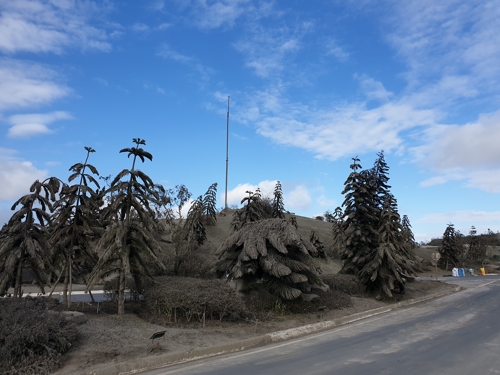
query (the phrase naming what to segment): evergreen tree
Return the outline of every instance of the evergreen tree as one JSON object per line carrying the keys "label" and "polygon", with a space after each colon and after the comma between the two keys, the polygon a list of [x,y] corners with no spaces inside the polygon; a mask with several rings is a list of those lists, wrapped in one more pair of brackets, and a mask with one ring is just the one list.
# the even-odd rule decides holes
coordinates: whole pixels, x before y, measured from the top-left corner
{"label": "evergreen tree", "polygon": [[297,298],[305,291],[310,290],[311,285],[324,285],[318,275],[312,258],[317,252],[313,245],[298,232],[295,227],[286,220],[280,219],[265,219],[247,223],[239,230],[234,233],[222,244],[218,250],[220,260],[216,266],[218,276],[243,281],[243,290],[250,289],[257,284],[262,285],[272,294],[281,299],[290,300]]}
{"label": "evergreen tree", "polygon": [[346,238],[344,230],[344,226],[343,213],[341,207],[337,207],[334,212],[335,213],[331,214],[331,218],[326,220],[332,223],[332,231],[333,237],[332,250],[334,254],[339,255],[343,254],[346,248]]}
{"label": "evergreen tree", "polygon": [[216,209],[217,201],[217,183],[213,183],[208,189],[203,198],[203,211],[204,223],[207,225],[215,225],[217,221],[217,207]]}
{"label": "evergreen tree", "polygon": [[467,259],[471,260],[482,261],[486,258],[486,247],[479,236],[477,236],[477,231],[475,226],[471,226],[469,234],[469,245],[467,253]]}
{"label": "evergreen tree", "polygon": [[[69,169],[72,173],[68,179],[70,183],[79,177],[78,185],[66,185],[61,189],[60,198],[54,205],[53,222],[51,228],[51,242],[56,250],[56,257],[54,264],[59,263],[61,270],[60,275],[64,273],[64,281],[63,302],[71,306],[71,297],[68,300],[68,288],[71,296],[74,268],[82,274],[82,269],[90,271],[97,261],[97,257],[90,247],[90,242],[98,230],[97,218],[102,202],[97,191],[100,187],[97,181],[91,174],[98,175],[97,169],[88,163],[89,155],[96,151],[89,147],[84,147],[87,152],[85,162],[75,164]],[[59,277],[54,284],[53,291],[58,282]],[[97,190],[92,189],[92,183]],[[92,174],[87,173],[88,169]]]}
{"label": "evergreen tree", "polygon": [[87,291],[91,290],[94,285],[104,277],[113,274],[118,274],[118,314],[124,314],[125,288],[125,281],[127,276],[133,276],[137,290],[141,290],[143,276],[152,277],[149,269],[145,263],[147,259],[153,260],[153,264],[164,269],[165,267],[158,258],[161,249],[154,235],[157,231],[157,224],[154,211],[151,207],[151,200],[158,199],[154,189],[155,185],[149,176],[134,167],[138,158],[143,162],[147,159],[152,160],[153,156],[140,146],[145,144],[145,140],[134,138],[135,147],[122,149],[119,153],[128,153],[128,157],[133,156],[132,167],[121,171],[111,183],[108,192],[116,194],[114,200],[104,211],[104,218],[107,223],[106,229],[96,246],[96,251],[100,257],[90,276],[87,287]]}
{"label": "evergreen tree", "polygon": [[267,218],[266,214],[263,208],[261,200],[261,193],[259,187],[255,193],[251,191],[245,191],[249,195],[242,199],[241,203],[246,205],[240,209],[235,211],[231,223],[232,231],[235,232],[239,230],[247,223],[258,221]]}
{"label": "evergreen tree", "polygon": [[401,221],[402,228],[401,230],[402,238],[404,242],[409,249],[412,249],[419,246],[415,240],[414,235],[412,231],[411,226],[409,219],[407,215],[403,215],[402,222]]}
{"label": "evergreen tree", "polygon": [[366,257],[369,260],[358,273],[358,277],[362,283],[367,286],[369,290],[375,291],[377,295],[377,299],[384,297],[393,298],[392,292],[397,286],[401,294],[405,291],[404,285],[406,277],[415,277],[418,270],[418,266],[416,260],[407,247],[402,236],[402,229],[401,220],[397,208],[397,201],[390,193],[383,198],[384,206],[380,214],[378,231],[379,241],[377,248],[371,249],[369,253]]}
{"label": "evergreen tree", "polygon": [[342,194],[346,195],[343,203],[344,211],[344,219],[343,228],[345,235],[345,251],[341,254],[341,258],[344,262],[341,272],[347,274],[352,274],[357,275],[362,268],[370,261],[369,256],[372,250],[376,248],[378,244],[378,233],[377,229],[378,217],[380,211],[377,207],[375,197],[376,193],[373,184],[368,184],[366,173],[362,173],[358,158],[356,156],[350,166],[352,171],[345,182]]}
{"label": "evergreen tree", "polygon": [[47,280],[47,270],[52,268],[51,262],[53,254],[48,238],[48,227],[51,222],[50,213],[53,209],[52,202],[56,201],[56,194],[60,191],[61,181],[54,176],[41,182],[37,180],[30,186],[30,194],[25,195],[16,201],[10,209],[14,210],[20,205],[20,209],[14,213],[8,222],[2,229],[0,248],[0,296],[4,295],[10,286],[14,286],[14,297],[22,297],[22,269],[30,269],[35,277],[35,281],[43,293]]}
{"label": "evergreen tree", "polygon": [[277,181],[277,183],[274,190],[274,198],[272,204],[272,216],[273,218],[277,218],[284,219],[285,217],[285,211],[284,207],[283,198],[282,187],[280,181]]}
{"label": "evergreen tree", "polygon": [[439,262],[441,267],[444,266],[447,271],[449,265],[457,266],[462,252],[458,241],[457,234],[453,224],[449,223],[443,234],[443,238],[442,245],[438,249],[440,254],[440,258]]}

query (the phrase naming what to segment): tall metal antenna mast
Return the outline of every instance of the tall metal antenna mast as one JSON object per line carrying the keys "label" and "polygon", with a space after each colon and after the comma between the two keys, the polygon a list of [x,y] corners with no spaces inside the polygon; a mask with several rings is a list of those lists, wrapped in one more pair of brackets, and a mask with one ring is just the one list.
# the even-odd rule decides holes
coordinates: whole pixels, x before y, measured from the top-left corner
{"label": "tall metal antenna mast", "polygon": [[228,96],[228,107],[227,114],[226,133],[226,171],[225,190],[225,209],[227,209],[228,208],[227,199],[228,177],[228,143],[229,123],[229,118],[230,100],[230,96]]}

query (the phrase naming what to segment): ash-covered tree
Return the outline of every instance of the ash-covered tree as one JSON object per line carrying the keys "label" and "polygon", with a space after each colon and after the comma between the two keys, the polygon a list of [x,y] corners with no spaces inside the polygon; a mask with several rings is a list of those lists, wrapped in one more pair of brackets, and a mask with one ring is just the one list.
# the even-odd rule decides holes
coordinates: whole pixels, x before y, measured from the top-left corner
{"label": "ash-covered tree", "polygon": [[53,255],[52,248],[48,240],[48,227],[51,221],[52,202],[54,202],[62,184],[59,179],[52,177],[41,182],[37,180],[30,186],[30,194],[25,195],[16,201],[10,209],[15,210],[19,206],[19,210],[14,213],[2,230],[0,246],[0,296],[4,296],[10,286],[14,287],[14,297],[22,297],[22,269],[30,269],[40,290],[45,293],[44,288],[47,284],[48,270],[52,271],[51,263]]}
{"label": "ash-covered tree", "polygon": [[388,172],[389,168],[384,158],[383,152],[379,152],[373,168],[363,172],[357,156],[351,166],[352,171],[345,183],[345,187],[342,193],[345,195],[344,205],[343,226],[345,237],[345,249],[340,257],[344,262],[341,273],[354,274],[370,289],[376,291],[378,297],[392,297],[392,287],[397,286],[400,291],[404,291],[402,274],[411,277],[418,270],[418,266],[402,234],[403,229],[397,207],[397,201],[390,192]]}
{"label": "ash-covered tree", "polygon": [[56,252],[53,263],[58,265],[61,270],[52,290],[54,289],[63,273],[64,275],[63,301],[70,307],[71,303],[71,297],[74,270],[83,275],[91,271],[97,260],[97,255],[93,252],[90,243],[100,231],[97,214],[103,202],[98,192],[100,186],[93,175],[98,176],[98,171],[94,166],[88,163],[89,155],[96,151],[90,147],[85,147],[87,153],[85,163],[77,163],[70,167],[71,174],[68,179],[69,183],[78,178],[78,183],[73,185],[64,185],[61,190],[59,200],[55,201],[54,208],[53,221],[51,227],[51,236],[50,240]]}
{"label": "ash-covered tree", "polygon": [[150,270],[146,263],[149,259],[155,266],[166,269],[158,257],[161,249],[155,238],[157,223],[155,219],[155,213],[151,206],[152,201],[158,198],[154,189],[155,185],[149,176],[134,167],[138,158],[143,162],[147,159],[152,161],[153,156],[141,147],[146,144],[145,140],[134,138],[135,147],[122,149],[119,153],[127,153],[128,157],[132,156],[132,169],[124,169],[112,180],[108,193],[116,194],[114,200],[104,211],[103,217],[107,225],[104,233],[97,244],[96,251],[99,255],[99,259],[90,276],[86,290],[90,291],[96,283],[109,275],[118,274],[118,314],[124,314],[125,288],[125,281],[127,276],[132,276],[136,287],[140,292],[143,277],[152,277]]}
{"label": "ash-covered tree", "polygon": [[245,191],[249,195],[243,198],[241,202],[244,206],[242,208],[235,211],[232,218],[231,225],[232,231],[235,232],[241,229],[245,224],[258,221],[267,218],[266,212],[263,207],[261,193],[258,187],[255,193],[251,191]]}
{"label": "ash-covered tree", "polygon": [[313,229],[314,230],[311,230],[309,239],[310,241],[316,249],[317,251],[317,256],[318,256],[325,259],[327,258],[327,256],[325,252],[325,248],[323,243],[321,240],[317,231]]}
{"label": "ash-covered tree", "polygon": [[359,271],[370,261],[369,255],[378,245],[378,218],[380,211],[376,203],[376,193],[373,183],[369,183],[367,174],[361,171],[362,166],[359,164],[359,160],[356,156],[350,166],[352,171],[345,182],[342,194],[346,195],[343,203],[344,211],[344,220],[343,227],[345,235],[345,251],[340,255],[344,263],[341,272],[347,274],[358,275]]}
{"label": "ash-covered tree", "polygon": [[379,217],[378,240],[378,246],[371,249],[369,253],[365,256],[368,261],[358,273],[358,277],[362,283],[366,285],[368,289],[375,292],[378,299],[385,297],[389,298],[393,297],[392,291],[397,289],[400,293],[404,293],[405,278],[413,278],[419,270],[418,264],[415,258],[407,247],[402,235],[402,230],[401,219],[398,212],[396,199],[391,194],[387,194],[383,199],[384,204]]}
{"label": "ash-covered tree", "polygon": [[457,237],[457,233],[453,225],[455,224],[449,223],[446,228],[443,234],[442,244],[438,249],[440,256],[439,265],[447,270],[450,265],[457,266],[461,257],[462,250]]}
{"label": "ash-covered tree", "polygon": [[374,193],[374,202],[376,206],[379,210],[383,209],[385,205],[385,199],[390,192],[391,187],[388,183],[389,179],[389,167],[385,160],[384,154],[383,150],[377,153],[377,158],[374,163],[374,165],[366,174],[367,183],[371,188]]}
{"label": "ash-covered tree", "polygon": [[272,202],[272,217],[275,218],[284,219],[285,217],[285,211],[283,198],[282,187],[280,181],[277,181],[273,192],[274,198]]}
{"label": "ash-covered tree", "polygon": [[240,280],[243,284],[242,290],[249,290],[257,284],[262,284],[272,294],[281,299],[286,300],[296,299],[313,285],[323,285],[315,268],[313,258],[317,251],[308,239],[302,237],[295,227],[286,220],[280,219],[266,219],[247,223],[240,229],[227,238],[217,251],[220,260],[215,267],[218,276],[233,280]]}
{"label": "ash-covered tree", "polygon": [[337,207],[331,216],[327,221],[332,222],[332,233],[333,237],[332,248],[332,253],[336,256],[342,255],[346,248],[346,238],[344,228],[343,212],[341,207]]}
{"label": "ash-covered tree", "polygon": [[216,224],[217,220],[217,207],[216,209],[217,201],[217,183],[213,183],[208,189],[203,198],[203,221],[205,225],[211,226]]}
{"label": "ash-covered tree", "polygon": [[486,254],[486,247],[479,236],[477,235],[477,231],[475,226],[471,226],[468,237],[469,244],[467,254],[467,259],[471,260],[480,261],[484,261]]}
{"label": "ash-covered tree", "polygon": [[403,215],[402,221],[401,223],[402,227],[401,232],[403,241],[410,250],[415,248],[419,246],[415,240],[414,235],[411,228],[412,228],[410,221],[407,215]]}

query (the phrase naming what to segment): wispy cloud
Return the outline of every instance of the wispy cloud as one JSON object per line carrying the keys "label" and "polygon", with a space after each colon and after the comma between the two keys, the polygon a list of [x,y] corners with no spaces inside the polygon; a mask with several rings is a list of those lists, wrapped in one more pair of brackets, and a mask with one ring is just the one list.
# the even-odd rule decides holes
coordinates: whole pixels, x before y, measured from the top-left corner
{"label": "wispy cloud", "polygon": [[14,60],[4,59],[0,61],[0,110],[13,109],[47,104],[57,99],[67,96],[71,91],[69,88],[60,82],[60,78],[54,70],[36,64],[16,61]]}
{"label": "wispy cloud", "polygon": [[438,119],[438,113],[432,110],[419,109],[402,100],[388,102],[370,109],[365,102],[333,104],[331,106],[315,107],[293,102],[285,98],[280,87],[274,87],[264,91],[254,92],[246,101],[246,105],[240,112],[239,120],[245,123],[255,124],[258,133],[280,144],[297,147],[309,151],[319,158],[334,160],[346,156],[350,156],[366,152],[373,152],[383,149],[388,151],[407,146],[402,133],[414,128],[432,126],[436,124]]}
{"label": "wispy cloud", "polygon": [[47,125],[59,120],[64,120],[73,119],[73,116],[63,111],[54,112],[43,114],[30,114],[14,115],[8,118],[8,122],[13,125],[9,130],[7,135],[11,138],[28,138],[34,136],[52,133],[52,131]]}
{"label": "wispy cloud", "polygon": [[342,62],[346,62],[349,58],[349,54],[345,49],[341,47],[336,39],[330,37],[327,40],[323,41],[322,45],[324,50],[324,54],[333,56],[338,60]]}
{"label": "wispy cloud", "polygon": [[283,71],[287,57],[296,53],[302,48],[301,43],[301,38],[308,29],[291,30],[287,27],[269,28],[265,28],[259,25],[254,25],[249,34],[234,44],[235,49],[244,55],[245,65],[252,70],[259,77],[267,78]]}
{"label": "wispy cloud", "polygon": [[150,31],[150,27],[146,24],[142,23],[136,23],[131,26],[132,31],[140,33],[144,33]]}
{"label": "wispy cloud", "polygon": [[103,11],[95,3],[86,1],[79,2],[71,1],[57,1],[18,0],[14,1],[5,1],[0,3],[0,51],[11,54],[19,52],[41,52],[62,53],[65,47],[78,47],[84,49],[92,49],[104,51],[110,51],[112,47],[104,30],[91,25],[89,21],[93,15]]}
{"label": "wispy cloud", "polygon": [[183,6],[189,9],[194,23],[199,27],[203,29],[211,29],[223,27],[232,27],[235,23],[237,19],[245,15],[247,16],[251,13],[255,12],[255,8],[250,0],[221,0],[217,1],[205,0],[190,0],[188,6],[187,2],[183,2]]}
{"label": "wispy cloud", "polygon": [[395,15],[390,19],[393,31],[389,34],[388,39],[408,65],[410,70],[405,75],[412,88],[423,90],[422,97],[431,100],[448,101],[465,97],[473,97],[479,92],[498,91],[500,80],[500,36],[498,22],[500,15],[500,8],[498,2],[470,1],[466,2],[453,0],[437,2],[430,0],[402,2],[397,3]]}
{"label": "wispy cloud", "polygon": [[196,72],[196,79],[197,83],[203,86],[210,80],[210,78],[214,73],[213,69],[202,64],[197,58],[188,56],[181,53],[177,51],[172,48],[167,44],[163,44],[157,51],[157,55],[165,59],[174,61],[178,63],[186,65],[192,71]]}

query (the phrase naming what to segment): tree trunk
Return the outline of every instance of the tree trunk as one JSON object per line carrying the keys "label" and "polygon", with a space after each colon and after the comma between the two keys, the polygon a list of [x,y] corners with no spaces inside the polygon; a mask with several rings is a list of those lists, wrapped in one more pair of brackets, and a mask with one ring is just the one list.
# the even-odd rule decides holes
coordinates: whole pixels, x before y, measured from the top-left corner
{"label": "tree trunk", "polygon": [[71,256],[70,254],[70,258],[68,264],[69,264],[68,268],[69,276],[69,291],[68,295],[67,304],[68,310],[71,306],[71,302],[72,286],[72,268],[73,266]]}
{"label": "tree trunk", "polygon": [[124,308],[125,294],[124,296],[125,288],[125,273],[124,268],[123,261],[121,261],[121,267],[119,273],[118,297],[118,313],[119,315],[124,314]]}
{"label": "tree trunk", "polygon": [[22,270],[23,262],[22,260],[24,255],[24,251],[22,251],[22,255],[18,265],[14,290],[14,297],[18,297],[21,298],[22,296]]}

